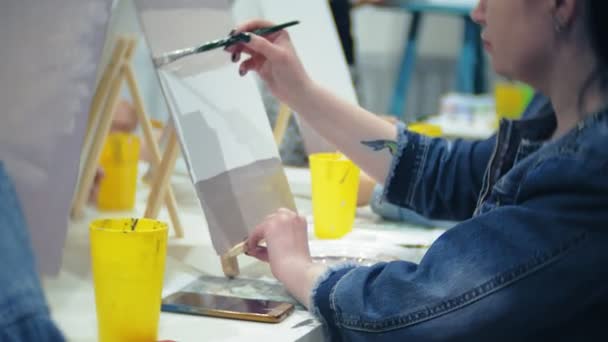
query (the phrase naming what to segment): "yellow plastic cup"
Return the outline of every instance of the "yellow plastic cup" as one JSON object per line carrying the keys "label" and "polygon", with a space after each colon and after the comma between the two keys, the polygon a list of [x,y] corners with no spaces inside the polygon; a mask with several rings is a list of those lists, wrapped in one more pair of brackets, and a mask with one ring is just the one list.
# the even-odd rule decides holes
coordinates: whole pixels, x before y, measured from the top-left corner
{"label": "yellow plastic cup", "polygon": [[140,146],[140,140],[136,135],[118,132],[109,134],[105,142],[100,159],[100,163],[104,171],[104,176],[100,182],[97,203],[98,208],[102,210],[132,210],[135,203],[135,199],[137,179],[137,174]]}
{"label": "yellow plastic cup", "polygon": [[526,94],[526,90],[524,86],[515,82],[510,82],[502,81],[495,84],[495,109],[496,107],[497,120],[504,118],[513,120],[514,119],[519,119],[523,113],[526,105],[526,100],[529,96]]}
{"label": "yellow plastic cup", "polygon": [[413,123],[407,126],[408,130],[412,131],[413,132],[431,137],[441,137],[443,133],[441,127],[437,125],[425,123]]}
{"label": "yellow plastic cup", "polygon": [[312,195],[315,236],[321,239],[332,239],[339,238],[351,231],[354,222],[360,174],[360,170],[354,163],[338,153],[317,153],[309,156],[312,181]]}
{"label": "yellow plastic cup", "polygon": [[102,219],[91,222],[90,229],[91,254],[98,326],[98,337],[100,342],[118,342],[122,341],[137,342],[157,341],[157,335],[161,304],[161,294],[165,264],[168,230],[166,224],[155,220],[140,218],[142,219]]}

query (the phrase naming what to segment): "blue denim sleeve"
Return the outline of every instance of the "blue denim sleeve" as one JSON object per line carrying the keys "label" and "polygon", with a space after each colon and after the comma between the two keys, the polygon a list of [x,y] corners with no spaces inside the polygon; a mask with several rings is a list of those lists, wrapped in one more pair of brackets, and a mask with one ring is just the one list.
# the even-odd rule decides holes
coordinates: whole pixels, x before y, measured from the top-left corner
{"label": "blue denim sleeve", "polygon": [[600,158],[586,158],[584,162],[546,160],[522,181],[519,204],[501,206],[461,223],[443,234],[430,248],[419,264],[402,261],[376,264],[370,267],[349,267],[330,271],[322,277],[314,290],[311,310],[320,316],[332,341],[484,341],[587,340],[582,336],[593,336],[591,330],[605,329],[608,272],[604,271],[608,263],[606,223],[608,219],[608,183],[604,177],[608,161]]}
{"label": "blue denim sleeve", "polygon": [[[370,267],[347,268],[327,273],[314,291],[312,311],[320,316],[330,341],[526,341],[536,334],[545,334],[562,321],[576,321],[572,315],[577,312],[583,313],[604,291],[608,276],[605,272],[597,273],[608,261],[608,256],[602,252],[608,240],[601,232],[601,222],[592,226],[595,231],[580,232],[555,220],[544,220],[542,215],[534,215],[530,210],[505,207],[466,222],[448,231],[432,246],[419,265],[404,261],[377,264]],[[525,228],[528,224],[547,228],[536,232]],[[586,322],[582,314],[579,324],[591,324],[595,318],[588,316]],[[603,222],[608,219],[604,213]]]}
{"label": "blue denim sleeve", "polygon": [[[462,221],[471,217],[476,206],[484,175],[495,146],[496,136],[484,140],[476,141],[433,139],[409,132],[401,124],[398,142],[399,148],[398,155],[393,161],[382,198],[399,207],[411,209],[425,217],[438,220]],[[552,111],[548,98],[536,93],[521,117],[530,118]],[[380,208],[381,204],[376,202],[376,207]]]}
{"label": "blue denim sleeve", "polygon": [[0,161],[0,259],[2,263],[0,270],[0,341],[64,341],[63,337],[52,321],[41,289],[28,239],[26,225],[14,188]]}
{"label": "blue denim sleeve", "polygon": [[411,209],[429,218],[435,219],[460,221],[472,217],[481,187],[484,174],[495,144],[495,136],[482,141],[449,140],[438,138],[432,138],[409,132],[402,125],[399,129],[398,143],[399,147],[398,154],[394,159],[385,186],[384,198],[397,206]]}

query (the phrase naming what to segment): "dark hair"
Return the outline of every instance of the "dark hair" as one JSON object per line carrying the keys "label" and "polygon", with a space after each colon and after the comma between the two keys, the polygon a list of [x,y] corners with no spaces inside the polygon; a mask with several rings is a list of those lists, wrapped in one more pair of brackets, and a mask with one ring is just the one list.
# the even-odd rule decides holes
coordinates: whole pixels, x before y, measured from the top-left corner
{"label": "dark hair", "polygon": [[586,81],[579,94],[579,108],[583,109],[584,95],[595,82],[599,82],[600,87],[604,88],[608,88],[608,42],[605,37],[608,37],[608,21],[605,17],[608,12],[608,0],[586,0],[584,10],[586,18],[586,27],[588,34],[590,44],[597,58],[597,63],[593,72]]}

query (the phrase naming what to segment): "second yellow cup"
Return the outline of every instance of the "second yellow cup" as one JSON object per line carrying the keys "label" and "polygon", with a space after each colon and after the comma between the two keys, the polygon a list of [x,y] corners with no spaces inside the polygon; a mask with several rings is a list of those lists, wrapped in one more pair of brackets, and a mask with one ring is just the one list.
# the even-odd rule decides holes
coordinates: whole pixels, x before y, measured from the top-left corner
{"label": "second yellow cup", "polygon": [[312,182],[312,195],[314,223],[314,232],[317,237],[326,239],[339,238],[351,231],[356,212],[356,204],[359,182],[360,170],[354,163],[338,153],[320,153],[309,155]]}
{"label": "second yellow cup", "polygon": [[441,137],[442,135],[442,130],[440,126],[432,124],[424,123],[413,123],[408,125],[407,129],[413,132],[427,136],[432,137]]}
{"label": "second yellow cup", "polygon": [[104,219],[93,221],[90,226],[91,255],[96,302],[99,342],[105,342],[145,342],[156,341],[161,305],[161,295],[165,263],[168,230],[166,224],[158,221],[143,219]]}
{"label": "second yellow cup", "polygon": [[102,210],[129,210],[133,209],[135,201],[139,154],[140,148],[140,142],[138,137],[132,134],[116,132],[109,134],[105,142],[101,156],[100,163],[104,171],[104,176],[100,183],[97,205]]}

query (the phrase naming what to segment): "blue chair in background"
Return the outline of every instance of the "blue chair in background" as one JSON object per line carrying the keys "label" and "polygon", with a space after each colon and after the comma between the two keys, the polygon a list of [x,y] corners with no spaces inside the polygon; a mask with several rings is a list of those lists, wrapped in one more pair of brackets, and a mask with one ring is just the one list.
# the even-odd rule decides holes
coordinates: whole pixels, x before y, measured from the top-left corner
{"label": "blue chair in background", "polygon": [[427,0],[399,0],[390,2],[388,6],[410,12],[412,16],[404,52],[400,63],[399,70],[388,113],[400,118],[404,113],[407,103],[408,86],[414,71],[420,27],[424,14],[432,14],[453,15],[462,17],[464,25],[463,43],[457,67],[455,91],[465,93],[482,93],[486,91],[485,64],[482,43],[480,35],[481,31],[480,27],[470,19],[469,14],[473,9],[475,5],[457,4],[442,4],[431,2]]}

